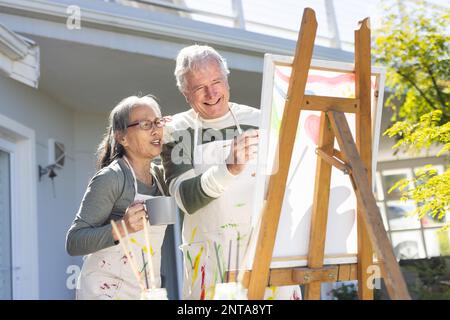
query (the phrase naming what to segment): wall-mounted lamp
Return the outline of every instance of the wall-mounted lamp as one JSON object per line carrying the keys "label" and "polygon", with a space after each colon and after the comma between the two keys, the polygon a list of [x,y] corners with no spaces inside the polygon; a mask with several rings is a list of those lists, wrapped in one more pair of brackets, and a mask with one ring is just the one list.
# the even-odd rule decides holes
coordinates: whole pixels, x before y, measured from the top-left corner
{"label": "wall-mounted lamp", "polygon": [[53,165],[49,165],[45,167],[45,168],[40,165],[38,166],[39,174],[39,181],[40,181],[42,176],[48,174],[49,178],[53,179],[54,178],[57,176],[56,172],[53,170],[57,167],[54,164]]}
{"label": "wall-mounted lamp", "polygon": [[40,182],[42,176],[48,174],[49,178],[54,179],[57,175],[54,169],[60,169],[64,166],[65,158],[65,146],[61,143],[54,140],[56,139],[49,139],[49,162],[50,164],[43,168],[40,164],[38,167],[39,179]]}

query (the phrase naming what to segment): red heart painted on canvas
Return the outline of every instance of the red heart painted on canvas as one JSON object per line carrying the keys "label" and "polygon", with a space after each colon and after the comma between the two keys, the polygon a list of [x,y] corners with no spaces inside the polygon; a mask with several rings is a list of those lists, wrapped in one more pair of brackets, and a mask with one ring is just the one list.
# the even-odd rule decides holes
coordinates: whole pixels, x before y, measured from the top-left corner
{"label": "red heart painted on canvas", "polygon": [[320,117],[316,115],[310,115],[306,118],[305,123],[305,130],[309,138],[317,145],[318,145],[320,124]]}

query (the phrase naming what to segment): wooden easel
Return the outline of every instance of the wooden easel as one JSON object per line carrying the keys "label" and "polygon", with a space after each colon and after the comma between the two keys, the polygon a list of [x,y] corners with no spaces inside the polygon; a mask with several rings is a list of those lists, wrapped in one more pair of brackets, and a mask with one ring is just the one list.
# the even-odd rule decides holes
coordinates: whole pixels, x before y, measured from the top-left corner
{"label": "wooden easel", "polygon": [[[320,299],[320,286],[322,282],[331,282],[351,280],[358,280],[358,292],[360,299],[373,299],[373,290],[367,286],[371,273],[366,272],[373,263],[373,251],[375,251],[388,292],[391,299],[411,299],[383,225],[382,219],[371,189],[371,117],[370,84],[371,78],[370,31],[368,18],[364,19],[355,33],[355,99],[319,96],[310,96],[304,94],[311,61],[317,27],[314,10],[306,8],[303,14],[288,90],[279,136],[278,155],[278,171],[270,178],[266,203],[263,209],[257,244],[258,257],[253,261],[252,271],[246,271],[243,282],[244,286],[248,286],[248,299],[262,299],[266,286],[305,284],[305,299]],[[273,251],[298,124],[301,110],[312,110],[321,111],[320,128],[320,136],[317,151],[317,162],[308,259],[308,268],[290,268],[270,269]],[[332,165],[349,174],[357,200],[358,231],[358,258],[356,264],[334,265],[323,266]],[[345,117],[344,113],[355,113],[356,123],[356,144],[354,141]],[[334,149],[335,136],[341,151]]]}

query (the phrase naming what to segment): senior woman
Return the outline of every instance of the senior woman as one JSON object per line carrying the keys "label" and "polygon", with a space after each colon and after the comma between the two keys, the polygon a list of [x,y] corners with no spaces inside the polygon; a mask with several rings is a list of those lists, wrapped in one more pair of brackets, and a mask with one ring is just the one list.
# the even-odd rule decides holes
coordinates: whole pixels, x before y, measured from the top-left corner
{"label": "senior woman", "polygon": [[146,221],[143,201],[152,197],[168,194],[164,181],[162,169],[151,161],[160,154],[162,149],[163,128],[166,120],[162,117],[158,102],[151,96],[140,97],[132,96],[121,101],[110,113],[109,124],[104,139],[98,149],[97,169],[99,170],[90,181],[76,216],[67,234],[66,245],[67,252],[71,255],[86,255],[77,285],[77,299],[139,299],[142,290],[130,266],[130,262],[119,244],[120,237],[112,230],[111,220],[116,221],[121,237],[125,236],[125,231],[120,220],[124,222],[130,236],[130,256],[137,262],[140,279],[149,279],[146,257],[149,249],[151,253],[157,287],[161,286],[160,268],[161,260],[161,248],[167,226],[149,226],[151,247],[147,249],[143,229]]}

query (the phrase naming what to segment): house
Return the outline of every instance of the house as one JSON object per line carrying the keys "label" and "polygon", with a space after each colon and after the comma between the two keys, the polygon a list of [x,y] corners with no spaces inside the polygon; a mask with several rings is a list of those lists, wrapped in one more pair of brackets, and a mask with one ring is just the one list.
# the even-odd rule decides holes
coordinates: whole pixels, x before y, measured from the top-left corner
{"label": "house", "polygon": [[[187,109],[184,99],[176,88],[173,73],[176,53],[184,46],[195,43],[207,43],[218,49],[227,60],[231,71],[230,80],[232,100],[255,106],[259,106],[264,52],[292,55],[296,45],[295,41],[249,31],[192,20],[182,12],[174,13],[170,6],[176,6],[179,1],[153,1],[164,5],[143,9],[140,1],[58,0],[0,0],[0,285],[0,299],[73,299],[75,278],[82,263],[81,257],[69,257],[64,248],[66,232],[73,219],[90,178],[95,172],[95,151],[104,133],[109,112],[122,98],[130,95],[152,93],[158,97],[164,114],[173,114]],[[353,61],[353,54],[335,47],[315,46],[314,57],[318,59]],[[174,247],[180,236],[175,229],[172,272],[179,277],[170,285],[172,297],[178,297],[180,258]],[[382,171],[403,168],[387,156],[383,161]]]}

